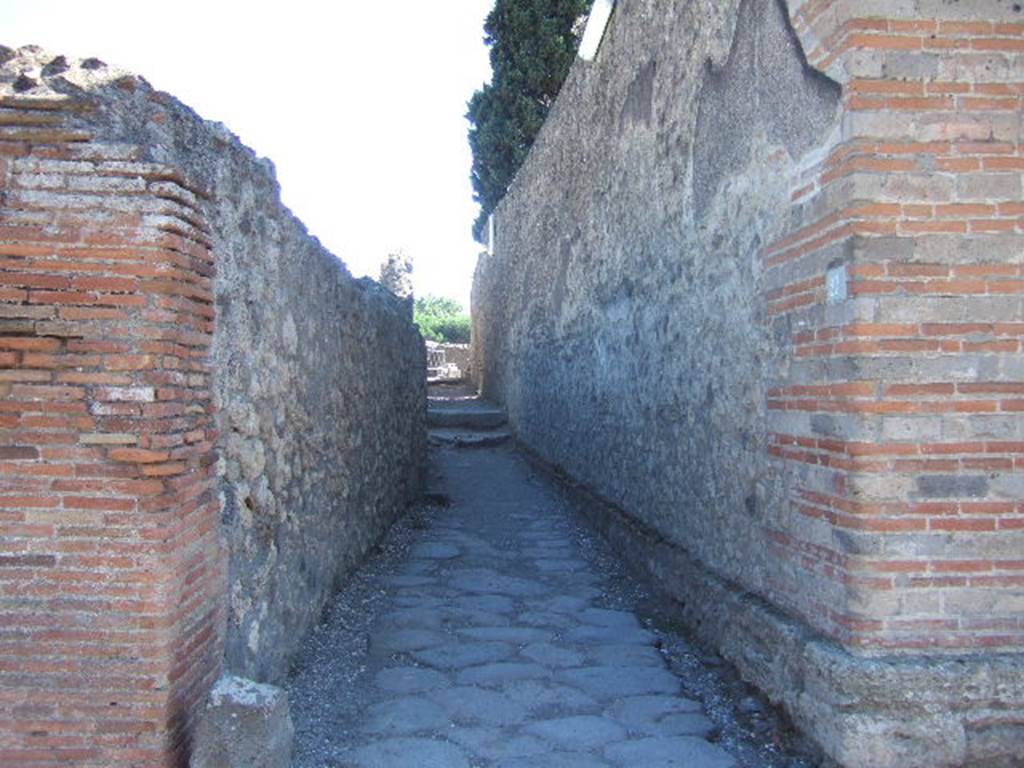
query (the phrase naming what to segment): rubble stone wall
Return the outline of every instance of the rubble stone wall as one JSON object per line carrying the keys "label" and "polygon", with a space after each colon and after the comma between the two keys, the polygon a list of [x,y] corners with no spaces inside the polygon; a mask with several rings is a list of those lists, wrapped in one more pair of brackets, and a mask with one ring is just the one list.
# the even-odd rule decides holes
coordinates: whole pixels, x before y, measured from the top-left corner
{"label": "rubble stone wall", "polygon": [[[497,211],[495,252],[479,261],[473,290],[474,374],[485,395],[504,403],[519,440],[619,510],[601,525],[674,590],[688,616],[754,680],[786,706],[838,761],[851,766],[980,765],[1020,757],[1024,724],[1024,540],[1021,333],[1024,328],[1021,122],[1024,24],[1019,4],[994,0],[736,0],[681,3],[643,0],[618,4],[596,60],[576,63],[526,163]],[[962,683],[939,682],[924,669],[966,659]],[[811,645],[842,661],[823,671]]]}
{"label": "rubble stone wall", "polygon": [[333,588],[417,492],[425,447],[424,351],[407,309],[370,281],[354,281],[280,203],[270,164],[259,160],[222,127],[208,123],[145,81],[94,59],[73,62],[32,48],[0,51],[0,616],[0,764],[88,766],[187,765],[194,713],[222,668],[266,680],[278,679]]}

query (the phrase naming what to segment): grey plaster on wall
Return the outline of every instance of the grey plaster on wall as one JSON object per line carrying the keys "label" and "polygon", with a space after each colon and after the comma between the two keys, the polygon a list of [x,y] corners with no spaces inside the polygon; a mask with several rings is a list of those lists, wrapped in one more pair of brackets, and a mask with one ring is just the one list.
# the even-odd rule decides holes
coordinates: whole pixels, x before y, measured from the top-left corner
{"label": "grey plaster on wall", "polygon": [[[1020,701],[1021,660],[965,653],[955,661],[921,655],[913,649],[872,651],[832,642],[814,628],[814,606],[862,608],[866,593],[822,579],[813,580],[770,551],[771,533],[791,531],[842,556],[924,557],[950,550],[933,535],[839,530],[793,511],[796,487],[828,493],[833,478],[819,466],[769,459],[770,433],[815,434],[857,442],[898,438],[909,426],[899,417],[767,410],[770,388],[873,379],[995,376],[995,371],[950,371],[947,361],[898,357],[821,360],[793,355],[792,336],[802,328],[831,327],[870,317],[871,302],[855,295],[809,307],[800,314],[769,315],[767,295],[772,288],[814,278],[859,260],[911,259],[915,241],[854,236],[767,271],[764,247],[852,199],[899,200],[921,188],[945,202],[954,190],[930,177],[839,181],[804,202],[791,201],[802,172],[826,157],[853,117],[840,115],[838,85],[808,67],[787,20],[787,4],[773,0],[638,1],[618,4],[596,60],[576,63],[532,150],[496,214],[497,248],[478,262],[473,289],[474,373],[485,395],[506,406],[515,436],[543,461],[593,493],[585,509],[628,559],[648,571],[676,598],[688,623],[793,715],[843,766],[1015,765],[1014,730],[991,728],[989,718]],[[926,499],[981,496],[1002,480],[932,474],[899,491]],[[941,5],[943,19],[978,13],[978,3],[913,0],[857,0],[861,15],[904,18]],[[943,320],[987,322],[1018,313],[1018,306],[996,296],[970,303],[944,298]],[[1012,556],[1012,537],[996,547],[965,534],[956,540],[960,557]],[[942,257],[965,264],[978,252],[1005,254],[1008,241],[977,239]],[[910,322],[935,309],[922,297],[888,303],[894,320]],[[872,483],[911,481],[865,474],[848,479],[850,496],[873,493]],[[922,421],[914,429],[944,431],[952,421]],[[995,427],[964,418],[965,436]],[[1009,15],[1009,6],[994,3],[992,17]]]}
{"label": "grey plaster on wall", "polygon": [[505,403],[518,436],[546,459],[689,550],[710,569],[770,597],[775,580],[765,556],[763,530],[786,504],[788,479],[772,469],[767,457],[766,391],[790,364],[787,351],[792,330],[785,321],[766,323],[761,249],[790,224],[789,167],[831,140],[838,118],[838,86],[808,69],[781,5],[774,2],[694,2],[670,6],[648,0],[618,6],[595,63],[577,62],[528,159],[497,212],[497,250],[478,264],[474,289],[474,369],[487,395]]}
{"label": "grey plaster on wall", "polygon": [[733,43],[726,64],[719,68],[708,59],[698,103],[698,115],[694,143],[694,199],[699,217],[705,213],[723,179],[742,170],[749,164],[756,129],[765,130],[769,143],[784,146],[792,157],[799,157],[819,145],[834,121],[840,96],[840,86],[808,65],[803,50],[792,29],[782,0],[748,1],[741,4]]}

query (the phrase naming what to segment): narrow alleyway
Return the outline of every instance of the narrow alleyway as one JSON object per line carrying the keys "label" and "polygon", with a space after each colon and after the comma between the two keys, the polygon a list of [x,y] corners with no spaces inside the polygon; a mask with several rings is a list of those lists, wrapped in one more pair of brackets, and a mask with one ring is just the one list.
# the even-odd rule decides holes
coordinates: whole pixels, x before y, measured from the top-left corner
{"label": "narrow alleyway", "polygon": [[658,619],[657,599],[615,559],[578,518],[566,493],[508,445],[499,414],[472,401],[433,402],[447,413],[436,416],[428,501],[397,525],[374,557],[340,594],[309,642],[289,687],[297,733],[296,768],[462,768],[470,766],[586,768],[613,766],[712,768],[814,765],[779,748],[786,727],[715,656],[700,653]]}

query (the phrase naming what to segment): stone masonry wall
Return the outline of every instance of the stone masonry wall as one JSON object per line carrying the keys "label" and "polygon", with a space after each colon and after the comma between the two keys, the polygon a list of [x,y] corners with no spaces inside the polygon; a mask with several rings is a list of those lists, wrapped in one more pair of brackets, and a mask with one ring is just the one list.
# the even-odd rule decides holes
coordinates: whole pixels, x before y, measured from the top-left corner
{"label": "stone masonry wall", "polygon": [[194,711],[222,668],[276,680],[330,592],[417,490],[424,447],[424,350],[406,309],[370,281],[354,281],[280,204],[271,169],[220,126],[209,124],[143,80],[93,60],[69,61],[34,48],[0,49],[0,666],[0,763],[5,765],[186,766]]}
{"label": "stone masonry wall", "polygon": [[473,296],[475,373],[485,395],[503,402],[521,441],[620,510],[598,516],[601,526],[674,591],[691,620],[846,766],[994,765],[1024,757],[1024,543],[1021,333],[1024,328],[1021,109],[1024,90],[1024,22],[1019,5],[998,0],[779,0],[676,3],[641,0],[617,6],[596,61],[576,63],[530,156],[496,214],[496,249],[478,263]]}
{"label": "stone masonry wall", "polygon": [[262,169],[255,173],[250,153],[238,151],[229,166],[219,170],[214,198],[232,202],[218,211],[216,225],[225,234],[217,247],[216,330],[212,352],[221,459],[219,470],[223,522],[231,552],[230,591],[226,661],[232,672],[263,681],[280,682],[304,632],[318,617],[324,602],[419,491],[425,459],[425,349],[411,316],[411,306],[371,280],[353,280],[338,259],[321,247],[279,203],[276,182]]}

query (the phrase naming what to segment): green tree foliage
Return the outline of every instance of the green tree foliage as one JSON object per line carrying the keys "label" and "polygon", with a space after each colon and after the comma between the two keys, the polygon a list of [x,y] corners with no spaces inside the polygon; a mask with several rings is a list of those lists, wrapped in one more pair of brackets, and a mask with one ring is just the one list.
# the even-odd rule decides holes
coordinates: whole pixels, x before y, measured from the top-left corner
{"label": "green tree foliage", "polygon": [[474,237],[481,240],[488,216],[501,200],[519,167],[525,159],[570,68],[582,33],[582,22],[593,0],[497,0],[484,24],[485,40],[490,49],[492,81],[474,94],[468,104],[469,140],[473,155],[471,180],[475,199],[482,207],[473,228]]}
{"label": "green tree foliage", "polygon": [[445,343],[470,343],[470,318],[459,302],[448,298],[428,296],[414,300],[414,321],[425,339]]}

